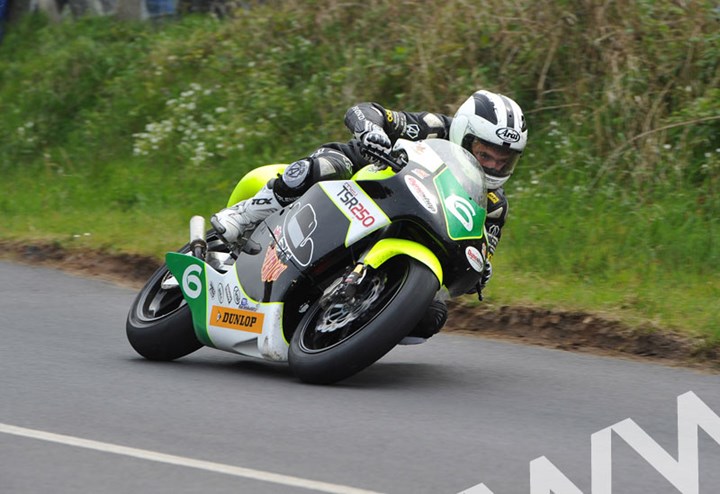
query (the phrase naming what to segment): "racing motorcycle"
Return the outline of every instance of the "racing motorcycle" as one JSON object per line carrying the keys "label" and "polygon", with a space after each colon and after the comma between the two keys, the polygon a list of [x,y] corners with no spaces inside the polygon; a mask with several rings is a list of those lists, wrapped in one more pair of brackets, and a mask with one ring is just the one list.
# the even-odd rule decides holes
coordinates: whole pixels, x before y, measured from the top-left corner
{"label": "racing motorcycle", "polygon": [[[300,199],[269,216],[237,243],[228,246],[211,230],[206,233],[202,217],[192,217],[190,242],[178,252],[167,253],[166,264],[156,271],[135,299],[127,319],[127,337],[134,350],[150,360],[173,360],[206,346],[246,356],[288,363],[293,373],[304,383],[327,384],[343,380],[370,366],[406,338],[422,318],[438,292],[449,298],[475,290],[484,268],[487,249],[484,228],[487,190],[484,174],[476,159],[461,147],[446,140],[432,139],[414,142],[399,140],[391,156],[370,154],[372,163],[347,180],[323,181],[312,186]],[[254,195],[268,180],[284,170],[284,165],[269,165],[253,170],[241,179],[228,201],[229,206]]]}

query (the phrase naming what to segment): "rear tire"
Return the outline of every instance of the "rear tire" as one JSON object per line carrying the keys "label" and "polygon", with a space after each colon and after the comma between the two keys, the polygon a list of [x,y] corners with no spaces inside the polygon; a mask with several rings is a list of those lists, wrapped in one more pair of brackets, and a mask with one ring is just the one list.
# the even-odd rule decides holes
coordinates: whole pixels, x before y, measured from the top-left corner
{"label": "rear tire", "polygon": [[[314,384],[328,384],[340,381],[361,371],[385,355],[409,333],[423,316],[439,287],[437,278],[428,267],[409,257],[399,256],[388,261],[367,276],[376,277],[368,281],[375,284],[375,289],[366,290],[369,304],[355,313],[349,307],[343,315],[341,306],[333,306],[324,311],[317,302],[310,307],[292,337],[289,350],[289,364],[294,374],[302,381]],[[333,318],[340,321],[344,318],[348,320],[347,324],[332,323]]]}
{"label": "rear tire", "polygon": [[165,290],[160,287],[162,281],[168,273],[167,266],[162,266],[153,275],[134,301],[129,312],[126,325],[126,333],[129,342],[138,354],[150,360],[167,361],[173,360],[189,354],[203,346],[195,336],[191,313],[189,307],[185,302],[179,289],[171,290]]}
{"label": "rear tire", "polygon": [[[165,288],[161,286],[163,281],[169,274],[167,266],[163,265],[151,277],[135,299],[128,314],[126,325],[126,332],[129,343],[138,354],[150,360],[169,361],[185,356],[204,346],[196,338],[190,309],[184,299],[179,287]],[[209,232],[207,236],[209,248],[221,249],[223,245],[214,232]],[[186,253],[190,251],[189,245],[185,245],[179,252]]]}

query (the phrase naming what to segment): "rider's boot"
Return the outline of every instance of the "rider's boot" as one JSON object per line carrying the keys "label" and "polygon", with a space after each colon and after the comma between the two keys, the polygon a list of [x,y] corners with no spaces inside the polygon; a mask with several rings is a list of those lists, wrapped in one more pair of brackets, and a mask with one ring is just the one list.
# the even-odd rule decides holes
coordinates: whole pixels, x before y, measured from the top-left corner
{"label": "rider's boot", "polygon": [[237,241],[246,230],[253,228],[272,213],[279,210],[281,206],[271,188],[266,185],[253,197],[226,208],[213,215],[210,219],[212,225],[222,240],[227,243],[236,243]]}
{"label": "rider's boot", "polygon": [[447,306],[443,300],[437,298],[432,301],[421,320],[417,324],[413,330],[399,344],[407,345],[424,343],[426,340],[439,332],[447,321],[448,313]]}

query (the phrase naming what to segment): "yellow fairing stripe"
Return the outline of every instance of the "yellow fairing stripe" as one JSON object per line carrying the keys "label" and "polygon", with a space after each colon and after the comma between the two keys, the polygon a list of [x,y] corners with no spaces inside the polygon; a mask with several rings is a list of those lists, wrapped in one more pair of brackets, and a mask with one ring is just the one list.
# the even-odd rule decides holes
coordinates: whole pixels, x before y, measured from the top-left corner
{"label": "yellow fairing stripe", "polygon": [[361,180],[380,180],[392,177],[396,174],[392,169],[386,168],[379,170],[373,165],[367,165],[354,174],[355,175],[351,178],[356,181]]}
{"label": "yellow fairing stripe", "polygon": [[287,165],[283,164],[274,164],[272,165],[267,165],[256,168],[247,173],[238,183],[232,193],[227,204],[227,208],[241,201],[254,196],[269,180],[282,174]]}
{"label": "yellow fairing stripe", "polygon": [[399,255],[407,255],[425,264],[437,277],[441,287],[443,283],[443,275],[442,268],[438,259],[428,248],[418,243],[409,240],[392,238],[387,238],[379,241],[369,250],[362,261],[367,265],[377,268],[390,258]]}

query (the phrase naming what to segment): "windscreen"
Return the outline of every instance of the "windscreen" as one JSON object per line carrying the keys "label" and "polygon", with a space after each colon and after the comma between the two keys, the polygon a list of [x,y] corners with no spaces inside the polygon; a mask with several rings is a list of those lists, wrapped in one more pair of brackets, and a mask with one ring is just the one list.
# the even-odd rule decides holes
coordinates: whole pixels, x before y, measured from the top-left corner
{"label": "windscreen", "polygon": [[473,200],[477,204],[486,209],[487,197],[487,189],[485,177],[483,170],[476,158],[464,148],[449,141],[440,139],[430,139],[423,142],[423,144],[431,148],[437,155],[447,166],[464,189]]}

